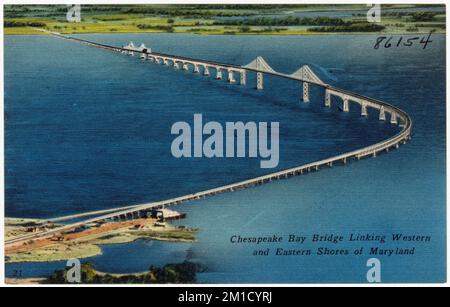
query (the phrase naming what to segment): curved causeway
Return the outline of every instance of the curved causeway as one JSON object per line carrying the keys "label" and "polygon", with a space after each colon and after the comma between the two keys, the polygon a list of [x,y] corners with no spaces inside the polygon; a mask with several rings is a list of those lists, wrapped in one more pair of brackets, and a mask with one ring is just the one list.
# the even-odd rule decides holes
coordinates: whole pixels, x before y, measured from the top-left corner
{"label": "curved causeway", "polygon": [[40,238],[47,238],[53,235],[95,222],[134,218],[141,215],[149,210],[182,203],[206,197],[247,188],[278,180],[319,170],[322,167],[331,167],[336,163],[346,164],[349,160],[359,160],[365,157],[372,156],[376,157],[378,153],[397,148],[411,139],[412,129],[412,121],[409,115],[399,108],[388,103],[345,90],[334,87],[325,83],[306,65],[290,75],[279,73],[273,70],[260,56],[246,66],[221,63],[153,52],[142,44],[138,48],[131,43],[123,47],[116,47],[102,44],[43,30],[54,36],[91,46],[127,55],[139,54],[141,59],[168,66],[171,64],[176,69],[190,70],[191,67],[194,74],[203,71],[203,75],[210,76],[211,71],[215,71],[217,80],[222,79],[222,71],[227,72],[227,82],[236,83],[235,75],[239,75],[239,81],[240,85],[246,85],[246,73],[251,72],[257,73],[257,90],[263,90],[263,76],[266,74],[302,82],[303,94],[303,99],[305,103],[309,102],[309,89],[310,85],[322,87],[325,91],[324,103],[326,107],[330,107],[332,102],[331,97],[335,96],[342,100],[342,112],[348,112],[350,102],[359,105],[362,117],[368,115],[368,109],[373,109],[377,111],[381,121],[389,120],[390,124],[402,126],[401,131],[392,137],[372,145],[321,160],[266,175],[187,195],[162,201],[98,211],[87,212],[81,214],[55,218],[47,222],[52,222],[68,220],[89,216],[97,216],[84,221],[69,224],[56,228],[19,237],[5,242],[9,246]]}

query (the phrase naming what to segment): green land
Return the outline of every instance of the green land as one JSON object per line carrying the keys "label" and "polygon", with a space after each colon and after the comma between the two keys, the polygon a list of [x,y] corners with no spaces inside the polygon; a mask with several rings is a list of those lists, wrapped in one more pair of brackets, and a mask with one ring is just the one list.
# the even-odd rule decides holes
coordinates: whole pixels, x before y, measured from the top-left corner
{"label": "green land", "polygon": [[[142,222],[142,227],[137,229],[133,227],[129,226],[103,232],[83,235],[71,240],[53,242],[47,245],[28,249],[24,251],[6,253],[5,262],[9,263],[26,262],[46,262],[66,260],[75,258],[80,259],[101,255],[102,251],[99,245],[110,244],[120,244],[133,242],[137,240],[154,240],[176,242],[192,242],[196,240],[197,229],[182,227],[177,227],[167,223],[161,225],[155,224],[155,220],[149,219]],[[21,235],[27,234],[26,230],[30,226],[40,222],[39,220],[16,219],[8,218],[5,221],[5,239],[12,239]]]}
{"label": "green land", "polygon": [[[5,5],[4,10],[4,33],[8,35],[41,34],[44,33],[33,28],[41,28],[65,34],[92,33],[185,33],[217,35],[288,35],[366,33],[426,33],[433,31],[440,33],[445,33],[445,6],[427,5],[383,5],[381,23],[368,23],[366,17],[367,6],[363,5],[86,5],[81,7],[81,23],[70,23],[66,21],[67,6],[63,5]],[[326,17],[320,12],[348,11],[347,17]],[[304,12],[318,12],[309,16],[295,15]]]}
{"label": "green land", "polygon": [[[100,272],[96,270],[95,266],[90,263],[85,263],[81,265],[81,275],[80,283],[85,284],[178,284],[195,283],[197,273],[203,271],[203,267],[198,264],[190,262],[182,262],[184,263],[168,264],[162,267],[150,267],[146,272],[127,274],[117,274]],[[48,277],[34,278],[5,278],[6,284],[26,285],[39,284],[72,284],[67,280],[68,272],[68,268],[61,270],[57,270]]]}
{"label": "green land", "polygon": [[[97,271],[91,263],[82,264],[81,269],[81,278],[80,282],[84,284],[179,284],[194,283],[196,280],[196,274],[204,269],[200,265],[190,262],[182,262],[184,263],[172,264],[168,264],[162,267],[150,267],[147,272],[132,274],[116,274],[104,273]],[[67,269],[55,271],[52,275],[47,278],[39,280],[39,283],[44,284],[68,284],[67,277]]]}

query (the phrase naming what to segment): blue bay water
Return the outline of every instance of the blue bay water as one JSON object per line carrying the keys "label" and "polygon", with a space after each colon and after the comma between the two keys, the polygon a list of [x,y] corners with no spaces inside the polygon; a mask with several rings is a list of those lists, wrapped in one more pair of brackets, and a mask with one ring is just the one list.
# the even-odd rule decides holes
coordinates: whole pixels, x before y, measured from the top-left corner
{"label": "blue bay water", "polygon": [[[336,99],[331,110],[323,108],[323,90],[312,88],[312,103],[305,105],[300,100],[300,84],[267,77],[263,92],[254,91],[254,76],[250,76],[246,88],[221,82],[121,55],[107,52],[47,36],[5,36],[5,131],[6,215],[20,217],[49,217],[166,199],[275,171],[259,169],[259,159],[174,159],[171,155],[170,125],[179,120],[192,122],[194,113],[202,113],[205,121],[280,121],[280,170],[369,145],[395,134],[399,129],[379,121],[373,111],[366,120],[355,106],[348,115],[338,111]],[[245,65],[261,54],[276,71],[290,73],[307,63],[328,83],[395,104],[410,114],[413,120],[414,138],[400,149],[378,157],[251,189],[218,196],[176,207],[189,215],[178,223],[201,228],[197,243],[184,245],[186,258],[203,263],[208,271],[198,275],[201,282],[365,282],[367,257],[314,256],[310,257],[250,256],[256,246],[232,245],[229,240],[232,235],[347,234],[352,232],[389,235],[393,232],[430,235],[432,242],[415,244],[418,252],[413,256],[382,257],[384,282],[417,282],[444,281],[445,274],[445,37],[437,34],[425,51],[420,47],[377,50],[372,48],[376,35],[310,36],[208,36],[165,34],[111,34],[107,35],[80,35],[84,38],[115,45],[143,42],[156,51]],[[165,263],[180,262],[180,253],[171,253],[172,243],[159,243],[157,247],[139,241],[132,244],[133,253],[124,253],[121,245],[104,247],[103,255],[94,259],[99,271],[122,272],[144,271],[152,264],[163,264],[156,255],[165,249]],[[41,263],[7,265],[7,274],[20,267],[27,276],[46,274],[38,269]],[[302,246],[281,244],[282,248],[313,248],[317,245]],[[374,243],[359,243],[344,246],[370,248]],[[341,245],[324,244],[331,249]],[[52,263],[58,269],[62,263]],[[52,264],[44,264],[49,271]]]}

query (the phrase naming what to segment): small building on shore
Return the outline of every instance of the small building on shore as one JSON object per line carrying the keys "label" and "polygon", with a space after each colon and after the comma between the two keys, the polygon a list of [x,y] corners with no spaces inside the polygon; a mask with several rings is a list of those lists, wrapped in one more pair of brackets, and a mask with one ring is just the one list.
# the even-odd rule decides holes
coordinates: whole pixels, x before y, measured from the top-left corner
{"label": "small building on shore", "polygon": [[182,219],[186,217],[186,213],[180,213],[176,211],[165,208],[160,208],[162,209],[155,209],[151,211],[151,217],[156,219],[160,222],[165,222],[165,221]]}

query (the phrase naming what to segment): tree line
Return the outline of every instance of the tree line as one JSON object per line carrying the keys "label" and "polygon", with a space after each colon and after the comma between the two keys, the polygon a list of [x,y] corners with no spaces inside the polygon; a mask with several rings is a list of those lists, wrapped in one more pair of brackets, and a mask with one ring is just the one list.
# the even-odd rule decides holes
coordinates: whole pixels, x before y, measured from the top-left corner
{"label": "tree line", "polygon": [[148,29],[161,30],[161,31],[174,32],[174,29],[172,25],[156,25],[142,24],[138,24],[137,27],[142,30]]}
{"label": "tree line", "polygon": [[377,24],[371,23],[357,23],[353,24],[338,26],[331,26],[319,27],[309,28],[308,31],[313,32],[377,32],[381,31],[385,29],[385,26]]}
{"label": "tree line", "polygon": [[[394,11],[388,11],[386,12],[382,12],[383,17],[384,16],[397,17],[401,18],[402,17],[410,18],[409,19],[414,22],[419,21],[432,21],[438,14],[438,12],[424,11],[420,12],[416,12]],[[352,15],[355,17],[364,17],[367,15],[365,14],[360,13],[356,13]]]}
{"label": "tree line", "polygon": [[[150,267],[148,272],[141,274],[120,275],[120,276],[108,274],[99,274],[96,270],[94,265],[90,263],[81,264],[81,283],[86,284],[169,284],[179,284],[194,283],[196,280],[196,273],[201,270],[199,265],[189,262],[184,262],[177,264],[168,264],[161,268],[154,267]],[[47,284],[69,284],[67,279],[68,269],[55,271],[45,282]]]}
{"label": "tree line", "polygon": [[35,27],[45,27],[46,25],[45,23],[41,22],[37,22],[35,21],[31,22],[11,21],[4,21],[4,27],[24,27],[28,26]]}
{"label": "tree line", "polygon": [[289,16],[282,18],[262,17],[246,19],[220,20],[214,22],[213,24],[218,25],[224,25],[247,26],[298,26],[302,25],[321,26],[332,26],[347,25],[352,22],[347,22],[340,18],[325,17],[320,16],[314,17],[301,17]]}

